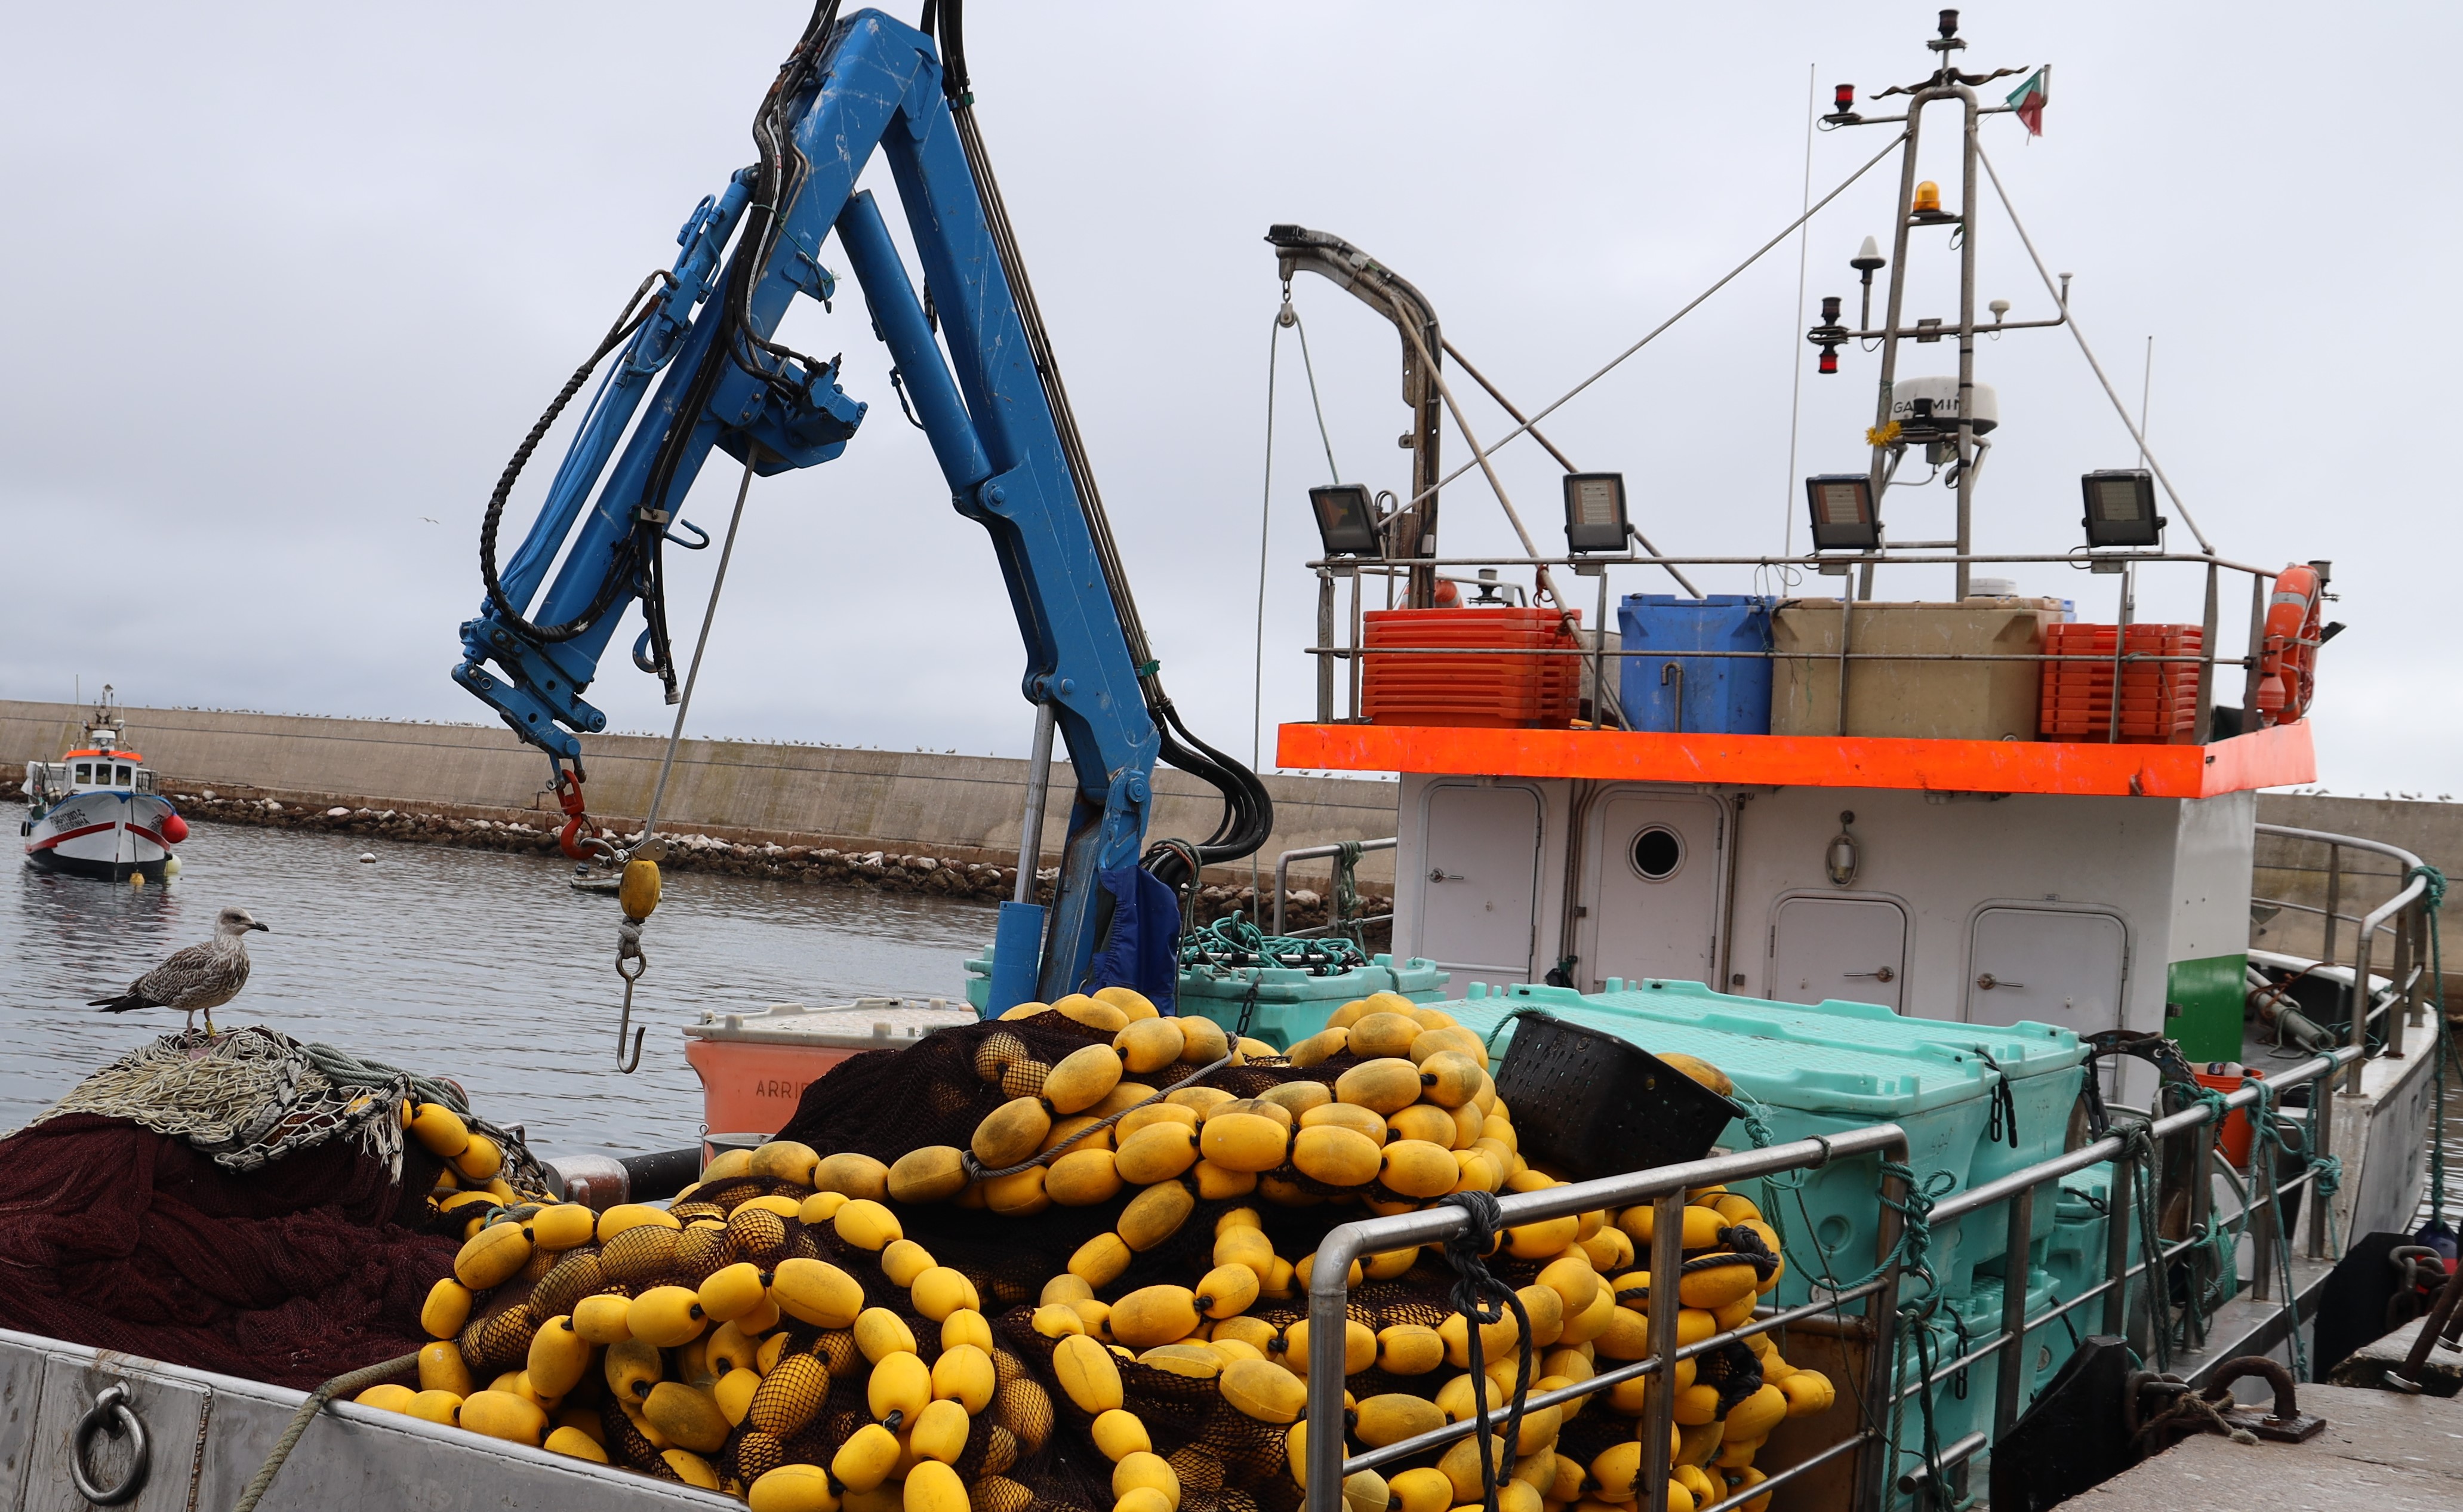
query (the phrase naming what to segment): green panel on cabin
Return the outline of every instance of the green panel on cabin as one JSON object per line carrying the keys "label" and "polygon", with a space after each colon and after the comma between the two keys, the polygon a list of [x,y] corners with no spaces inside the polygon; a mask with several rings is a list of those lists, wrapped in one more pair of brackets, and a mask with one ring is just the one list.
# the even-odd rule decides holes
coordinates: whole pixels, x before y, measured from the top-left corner
{"label": "green panel on cabin", "polygon": [[2191,1063],[2238,1060],[2241,1052],[2245,997],[2246,953],[2169,963],[2168,974],[2167,1002],[2178,1008],[2178,1016],[2169,1022],[2167,1029]]}

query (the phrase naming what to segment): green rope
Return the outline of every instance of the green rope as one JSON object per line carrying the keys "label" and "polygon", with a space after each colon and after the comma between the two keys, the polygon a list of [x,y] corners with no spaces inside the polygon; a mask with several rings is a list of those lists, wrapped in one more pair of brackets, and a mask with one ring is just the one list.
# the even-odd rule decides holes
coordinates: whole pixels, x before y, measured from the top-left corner
{"label": "green rope", "polygon": [[1951,1505],[1930,1383],[1935,1367],[1933,1330],[1929,1319],[1940,1304],[1937,1294],[1898,1309],[1900,1324],[1893,1376],[1892,1451],[1894,1457],[1908,1455],[1897,1442],[1905,1413],[1904,1399],[1898,1396],[1905,1374],[1906,1355],[1911,1343],[1922,1388],[1914,1393],[1920,1421],[1919,1444],[1914,1453],[1927,1470],[1927,1486],[1917,1499],[1918,1506],[1929,1501],[1938,1507]]}
{"label": "green rope", "polygon": [[1371,965],[1365,951],[1355,941],[1340,937],[1306,937],[1267,934],[1236,911],[1192,931],[1179,951],[1181,966],[1238,970],[1266,967],[1300,970],[1315,975],[1328,975]]}
{"label": "green rope", "polygon": [[1335,861],[1332,883],[1333,915],[1331,933],[1349,939],[1355,944],[1361,944],[1361,927],[1355,920],[1360,901],[1356,884],[1355,869],[1362,849],[1360,843],[1353,841],[1341,842]]}
{"label": "green rope", "polygon": [[[2279,1182],[2277,1178],[2278,1153],[2296,1155],[2315,1173],[2310,1200],[2324,1203],[2331,1252],[2342,1248],[2334,1234],[2331,1197],[2340,1186],[2342,1169],[2339,1157],[2314,1155],[2314,1130],[2302,1130],[2297,1144],[2285,1134],[2288,1123],[2277,1118],[2274,1106],[2275,1083],[2256,1078],[2246,1085],[2256,1088],[2256,1097],[2250,1109],[2254,1132],[2253,1173],[2262,1168],[2266,1183],[2266,1198],[2275,1227],[2278,1278],[2286,1305],[2294,1305],[2295,1293],[2291,1262],[2292,1238],[2283,1220]],[[2297,1326],[2289,1334],[2292,1370],[2296,1381],[2309,1380],[2307,1355]]]}

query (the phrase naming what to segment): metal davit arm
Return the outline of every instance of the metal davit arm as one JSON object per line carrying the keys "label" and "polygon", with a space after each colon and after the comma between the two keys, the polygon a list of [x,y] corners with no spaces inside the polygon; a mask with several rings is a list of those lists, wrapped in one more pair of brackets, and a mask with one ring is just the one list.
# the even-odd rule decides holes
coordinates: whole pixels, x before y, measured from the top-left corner
{"label": "metal davit arm", "polygon": [[[1039,975],[1047,998],[1075,990],[1094,951],[1097,873],[1138,862],[1161,740],[1042,381],[929,36],[871,10],[839,21],[825,6],[755,123],[766,160],[689,221],[674,286],[636,335],[610,398],[596,405],[505,585],[464,629],[465,660],[453,674],[526,738],[557,757],[578,761],[578,733],[603,729],[604,717],[580,700],[617,622],[636,597],[658,625],[657,549],[712,446],[730,451],[766,475],[836,458],[865,412],[837,389],[837,364],[800,360],[772,339],[797,293],[827,302],[835,282],[817,259],[823,240],[836,230],[959,510],[991,535],[1026,648],[1025,697],[1053,706],[1077,776],[1078,794]],[[872,199],[854,186],[878,148],[893,173],[948,353],[948,361]],[[673,341],[676,354],[652,404],[607,471],[643,383]],[[534,626],[518,612],[561,549],[565,562],[543,599]],[[677,315],[711,294],[675,343]],[[720,273],[716,252],[739,224],[743,231]],[[658,639],[636,663],[664,671]]]}

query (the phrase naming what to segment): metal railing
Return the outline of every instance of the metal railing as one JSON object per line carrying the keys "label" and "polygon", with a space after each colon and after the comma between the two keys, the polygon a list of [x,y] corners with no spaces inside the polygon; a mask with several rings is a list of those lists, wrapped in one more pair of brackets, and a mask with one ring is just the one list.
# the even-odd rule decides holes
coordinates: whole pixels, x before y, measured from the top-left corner
{"label": "metal railing", "polygon": [[[2154,1327],[2173,1327],[2170,1268],[2198,1246],[2214,1244],[2213,1174],[2238,1172],[2219,1156],[2218,1134],[2229,1113],[2314,1082],[2305,1147],[2313,1161],[2301,1174],[2274,1186],[2278,1201],[2258,1201],[2256,1180],[2274,1181],[2270,1142],[2255,1140],[2239,1220],[2254,1245],[2253,1302],[2274,1304],[2259,1331],[2299,1327],[2300,1296],[2271,1296],[2282,1236],[2274,1231],[2280,1197],[2309,1192],[2312,1216],[2321,1215],[2330,1198],[2313,1190],[2331,1136],[2331,1073],[2364,1058],[2359,1043],[2340,1047],[2226,1095],[2157,1118],[2145,1116],[2078,1149],[1939,1199],[1925,1219],[1934,1233],[2005,1203],[2005,1255],[2020,1258],[2018,1280],[2004,1284],[2004,1309],[1996,1330],[1914,1383],[1901,1381],[1900,1311],[1903,1178],[1885,1174],[1879,1199],[1878,1272],[1803,1305],[1759,1309],[1750,1322],[1680,1348],[1677,1306],[1647,1308],[1648,1355],[1527,1399],[1527,1408],[1569,1403],[1760,1333],[1801,1324],[1846,1325],[1868,1349],[1862,1385],[1841,1394],[1862,1405],[1858,1423],[1841,1439],[1696,1512],[1730,1512],[1844,1456],[1856,1455],[1854,1512],[1885,1512],[1893,1489],[1911,1490],[1927,1472],[1896,1478],[1898,1404],[1997,1354],[1994,1428],[1947,1444],[1933,1461],[1947,1471],[2000,1436],[2022,1409],[2027,1335],[2100,1299],[2103,1333],[2130,1335],[2145,1353]],[[1504,1425],[1510,1403],[1386,1446],[1350,1455],[1344,1437],[1345,1327],[1351,1263],[1371,1254],[1445,1241],[1466,1232],[1466,1215],[1450,1205],[1341,1224],[1321,1240],[1311,1271],[1305,1506],[1337,1510],[1346,1476],[1430,1453],[1458,1438]],[[1682,1214],[1688,1190],[1820,1167],[1865,1153],[1905,1168],[1908,1142],[1899,1125],[1880,1124],[1822,1137],[1499,1197],[1500,1225],[1518,1225],[1594,1210],[1651,1203],[1655,1212],[1646,1268],[1654,1278],[1681,1274]],[[2031,1251],[2038,1192],[2062,1176],[2110,1161],[2103,1280],[2033,1313],[2023,1260]],[[2150,1238],[2134,1225],[2135,1142],[2149,1145],[2148,1170],[2162,1172],[2166,1145],[2185,1138],[2194,1145],[2185,1238],[2152,1237],[2152,1254],[2130,1259]],[[1641,1505],[1648,1507],[1670,1473],[1674,1391],[1649,1391],[1637,1434],[1644,1450]],[[2310,1259],[2324,1259],[2321,1216],[2311,1225]],[[1861,1316],[1824,1318],[1861,1300]],[[2238,1287],[2236,1257],[2226,1255],[2234,1288]]]}
{"label": "metal railing", "polygon": [[[1284,915],[1289,867],[1294,861],[1300,860],[1338,857],[1344,851],[1344,845],[1338,844],[1296,848],[1279,853],[1275,864],[1272,934],[1284,935]],[[1393,837],[1354,842],[1361,853],[1393,849],[1398,842]],[[1390,914],[1349,921],[1360,925],[1392,919]],[[1334,927],[1330,924],[1319,929],[1302,932],[1319,932]]]}
{"label": "metal railing", "polygon": [[[1604,709],[1614,696],[1604,664],[1641,657],[1674,662],[1733,659],[1836,664],[1838,734],[1847,732],[1850,663],[2085,663],[2113,668],[2107,738],[2122,739],[2121,680],[2127,666],[2172,663],[2197,668],[2192,740],[2203,744],[2212,736],[2218,668],[2241,668],[2243,730],[2253,729],[2273,571],[2211,556],[2152,551],[2104,551],[2057,555],[1993,555],[1885,550],[1875,554],[1742,557],[1611,556],[1436,558],[1398,560],[1322,559],[1307,563],[1319,580],[1316,644],[1302,649],[1318,661],[1317,720],[1335,723],[1337,667],[1344,668],[1349,719],[1362,717],[1363,663],[1372,658],[1422,656],[1550,656],[1585,664]],[[1796,650],[1607,649],[1603,633],[1580,647],[1369,647],[1363,643],[1362,580],[1383,576],[1389,584],[1418,570],[1521,568],[1541,576],[1552,566],[1599,580],[1594,631],[1607,630],[1611,570],[1660,572],[1689,566],[1738,566],[1782,574],[1802,571],[1832,577],[1862,569],[1862,591],[1845,591],[1837,600],[1839,622],[1834,647]],[[1958,569],[1990,565],[2057,564],[2120,578],[2113,650],[2105,653],[1869,651],[1852,647],[1853,609],[1871,602],[1875,569],[1933,566]],[[2195,654],[2131,652],[2127,633],[2135,613],[2139,567],[2191,564],[2204,572],[2202,640]],[[2250,579],[2250,606],[2245,646],[2238,656],[2219,656],[2220,576],[2229,571]],[[1337,640],[1336,581],[1351,580],[1347,634]],[[1828,613],[1832,599],[1798,600],[1812,612]]]}
{"label": "metal railing", "polygon": [[[2383,1017],[2386,1036],[2385,1056],[2398,1060],[2406,1055],[2407,1029],[2420,1027],[2425,1001],[2428,917],[2428,882],[2420,856],[2389,843],[2282,825],[2257,823],[2258,834],[2327,847],[2327,900],[2322,909],[2324,939],[2321,959],[2337,965],[2338,924],[2342,919],[2343,852],[2349,849],[2388,858],[2400,863],[2402,885],[2389,898],[2359,918],[2351,961],[2352,980],[2345,992],[2350,1046],[2365,1046],[2369,1024]],[[2381,1000],[2372,988],[2371,965],[2377,934],[2398,916],[2402,922],[2393,928],[2394,954],[2388,977],[2393,990]],[[2344,1090],[2359,1091],[2362,1069],[2356,1055],[2347,1074]]]}

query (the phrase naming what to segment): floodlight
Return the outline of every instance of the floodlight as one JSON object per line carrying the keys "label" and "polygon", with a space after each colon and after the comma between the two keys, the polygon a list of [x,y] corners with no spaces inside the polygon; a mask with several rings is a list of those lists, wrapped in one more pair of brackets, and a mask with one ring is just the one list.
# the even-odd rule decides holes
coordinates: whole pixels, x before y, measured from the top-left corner
{"label": "floodlight", "polygon": [[2153,476],[2146,470],[2107,470],[2087,473],[2082,478],[2084,500],[2083,525],[2088,547],[2159,547],[2166,520],[2156,513]]}
{"label": "floodlight", "polygon": [[1369,490],[1362,484],[1311,487],[1309,493],[1325,556],[1382,558],[1384,551],[1383,539]]}
{"label": "floodlight", "polygon": [[1880,548],[1880,528],[1867,473],[1816,475],[1805,479],[1811,519],[1814,549],[1872,551]]}
{"label": "floodlight", "polygon": [[1569,554],[1624,551],[1629,534],[1624,475],[1616,472],[1580,472],[1567,474],[1563,481],[1566,537]]}

